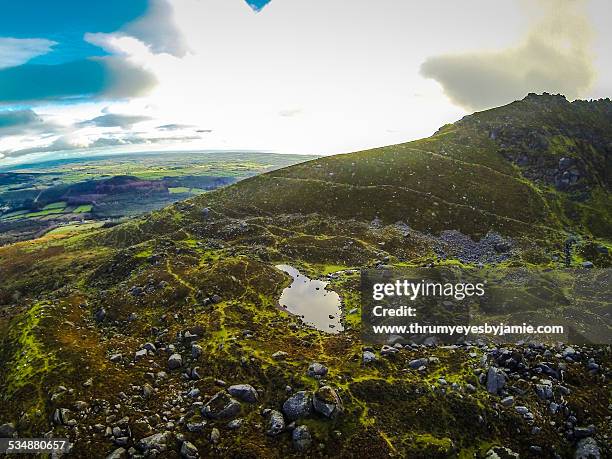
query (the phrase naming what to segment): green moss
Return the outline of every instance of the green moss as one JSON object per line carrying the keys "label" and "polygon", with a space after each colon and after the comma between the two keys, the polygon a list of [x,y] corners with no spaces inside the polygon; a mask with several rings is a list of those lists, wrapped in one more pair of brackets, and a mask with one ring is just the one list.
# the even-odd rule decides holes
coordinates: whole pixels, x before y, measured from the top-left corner
{"label": "green moss", "polygon": [[41,409],[47,394],[43,392],[42,381],[52,370],[57,368],[61,365],[54,353],[47,350],[39,337],[41,322],[47,313],[48,303],[42,302],[36,302],[25,312],[16,317],[10,325],[7,346],[12,352],[12,358],[5,364],[6,372],[6,383],[4,394],[4,400],[6,401],[18,396],[23,397],[27,401],[25,405],[31,410]]}

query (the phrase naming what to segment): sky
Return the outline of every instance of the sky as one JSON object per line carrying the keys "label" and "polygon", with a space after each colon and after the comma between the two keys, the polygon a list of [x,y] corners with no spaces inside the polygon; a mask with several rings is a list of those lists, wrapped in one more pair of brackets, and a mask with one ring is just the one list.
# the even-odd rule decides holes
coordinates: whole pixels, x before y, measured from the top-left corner
{"label": "sky", "polygon": [[333,154],[398,143],[431,135],[441,126],[472,112],[509,103],[532,92],[564,93],[570,100],[612,96],[612,30],[606,25],[612,14],[612,4],[606,0],[520,0],[497,2],[486,0],[445,1],[371,0],[103,0],[0,0],[0,165],[99,152],[186,150],[256,150],[306,154]]}

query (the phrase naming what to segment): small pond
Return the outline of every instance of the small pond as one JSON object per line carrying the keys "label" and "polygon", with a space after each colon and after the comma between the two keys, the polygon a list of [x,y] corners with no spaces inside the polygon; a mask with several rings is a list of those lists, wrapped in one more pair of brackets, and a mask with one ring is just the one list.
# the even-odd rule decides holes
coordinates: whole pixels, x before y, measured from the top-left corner
{"label": "small pond", "polygon": [[300,317],[304,323],[312,326],[319,330],[331,333],[337,333],[343,330],[341,319],[341,303],[339,295],[335,292],[325,289],[329,282],[309,278],[290,265],[277,265],[276,268],[290,275],[293,279],[291,285],[284,289],[279,300],[280,307]]}

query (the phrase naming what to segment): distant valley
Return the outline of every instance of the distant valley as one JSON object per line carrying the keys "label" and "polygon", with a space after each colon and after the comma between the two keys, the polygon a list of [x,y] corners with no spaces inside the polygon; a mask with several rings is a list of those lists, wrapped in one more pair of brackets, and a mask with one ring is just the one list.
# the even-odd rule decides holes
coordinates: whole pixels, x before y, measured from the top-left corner
{"label": "distant valley", "polygon": [[0,168],[0,245],[38,237],[44,234],[74,232],[101,226],[112,226],[133,217],[235,182],[244,178],[313,158],[309,156],[285,155],[251,152],[170,152],[114,155],[73,158]]}

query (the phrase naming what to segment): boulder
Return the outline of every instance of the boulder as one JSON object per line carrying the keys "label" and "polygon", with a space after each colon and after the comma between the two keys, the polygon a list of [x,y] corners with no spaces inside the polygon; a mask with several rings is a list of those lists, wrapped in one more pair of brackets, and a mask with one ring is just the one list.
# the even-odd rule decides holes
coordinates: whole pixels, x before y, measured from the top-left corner
{"label": "boulder", "polygon": [[201,356],[203,352],[203,348],[199,345],[195,344],[192,344],[191,351],[192,358],[197,359]]}
{"label": "boulder", "polygon": [[286,417],[291,420],[296,420],[311,415],[313,409],[312,398],[309,392],[303,391],[299,391],[286,400],[283,405],[282,410]]}
{"label": "boulder", "polygon": [[366,351],[368,350],[364,351],[363,350],[363,354],[362,359],[364,364],[367,364],[376,361],[377,359],[376,355],[371,351]]}
{"label": "boulder", "polygon": [[181,354],[175,353],[169,357],[168,362],[168,366],[169,370],[173,370],[182,367],[183,363]]}
{"label": "boulder", "polygon": [[333,418],[342,413],[343,409],[342,403],[336,391],[329,386],[323,386],[314,393],[313,402],[314,410],[328,418]]}
{"label": "boulder", "polygon": [[220,391],[212,397],[204,406],[202,410],[203,415],[212,419],[218,419],[222,420],[234,418],[240,413],[241,407],[240,403],[234,399],[225,391]]}
{"label": "boulder", "polygon": [[327,374],[328,370],[326,366],[320,363],[316,362],[312,363],[311,363],[307,371],[307,375],[311,377],[313,377],[319,379],[323,377]]}
{"label": "boulder", "polygon": [[285,430],[285,421],[283,417],[282,413],[276,410],[272,410],[267,414],[268,420],[267,418],[266,434],[273,436],[275,436],[281,433]]}
{"label": "boulder", "polygon": [[408,363],[409,367],[413,369],[418,369],[423,366],[427,366],[429,362],[427,358],[419,358],[421,359],[416,359],[412,360]]}
{"label": "boulder", "polygon": [[578,441],[577,446],[574,457],[576,459],[601,459],[601,452],[599,447],[596,441],[592,437],[588,437]]}
{"label": "boulder", "polygon": [[505,386],[506,382],[506,377],[505,373],[501,370],[495,367],[489,367],[487,374],[486,381],[486,385],[487,391],[491,394],[498,394],[501,389]]}
{"label": "boulder", "polygon": [[229,394],[244,402],[251,403],[257,403],[259,396],[257,392],[254,387],[248,384],[239,384],[237,385],[233,385],[228,388]]}
{"label": "boulder", "polygon": [[170,432],[163,432],[151,435],[140,440],[137,445],[140,450],[146,452],[152,450],[156,450],[160,452],[165,451],[167,447],[167,444],[170,438]]}
{"label": "boulder", "polygon": [[188,441],[184,441],[182,444],[180,451],[181,457],[187,459],[195,459],[199,457],[198,449],[192,443]]}

